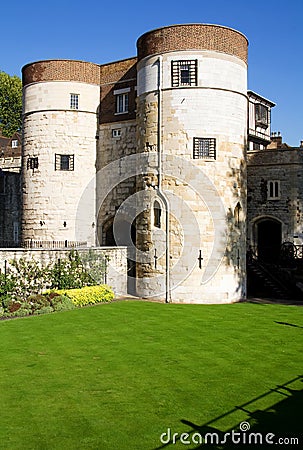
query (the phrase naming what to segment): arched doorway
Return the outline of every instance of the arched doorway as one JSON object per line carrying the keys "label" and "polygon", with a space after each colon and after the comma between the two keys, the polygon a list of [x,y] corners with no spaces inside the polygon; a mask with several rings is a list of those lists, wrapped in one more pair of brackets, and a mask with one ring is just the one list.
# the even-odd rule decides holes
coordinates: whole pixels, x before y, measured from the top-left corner
{"label": "arched doorway", "polygon": [[118,221],[115,225],[115,231],[114,229],[113,218],[104,226],[105,242],[106,246],[128,246],[127,273],[127,289],[128,293],[132,295],[136,295],[136,229],[135,225],[123,220]]}
{"label": "arched doorway", "polygon": [[263,261],[271,263],[277,261],[279,257],[282,240],[282,229],[281,224],[279,221],[269,218],[264,218],[257,223],[257,238],[258,258]]}

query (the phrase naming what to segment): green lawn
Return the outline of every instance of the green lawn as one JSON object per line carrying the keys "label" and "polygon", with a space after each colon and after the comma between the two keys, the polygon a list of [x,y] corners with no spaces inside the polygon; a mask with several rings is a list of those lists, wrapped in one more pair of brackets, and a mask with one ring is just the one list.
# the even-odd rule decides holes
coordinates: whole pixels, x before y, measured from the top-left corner
{"label": "green lawn", "polygon": [[[238,428],[240,422],[249,421],[252,430],[298,437],[301,428],[303,379],[292,380],[302,375],[303,323],[303,308],[296,306],[253,304],[245,303],[229,305],[171,305],[134,301],[124,301],[65,312],[5,321],[0,321],[0,403],[1,407],[0,448],[7,450],[61,449],[150,450],[162,447],[160,435],[170,428],[173,433],[204,433],[210,430],[224,431]],[[179,442],[163,447],[168,449],[199,448],[196,444],[184,445]],[[275,388],[286,383],[285,388]]]}

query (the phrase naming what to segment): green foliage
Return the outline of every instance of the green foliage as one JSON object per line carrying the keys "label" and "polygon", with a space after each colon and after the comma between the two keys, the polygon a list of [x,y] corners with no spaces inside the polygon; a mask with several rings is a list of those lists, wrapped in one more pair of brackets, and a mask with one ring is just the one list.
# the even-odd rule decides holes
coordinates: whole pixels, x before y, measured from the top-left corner
{"label": "green foliage", "polygon": [[10,137],[17,131],[21,129],[22,123],[22,83],[20,78],[16,76],[11,76],[4,72],[0,70],[0,125],[2,132],[4,136]]}
{"label": "green foliage", "polygon": [[52,307],[49,305],[50,306],[45,306],[37,310],[36,313],[39,315],[44,314],[48,314],[53,312],[54,311]]}
{"label": "green foliage", "polygon": [[50,286],[50,270],[49,266],[45,267],[41,267],[40,263],[34,259],[26,260],[23,258],[11,261],[9,271],[7,275],[7,282],[12,283],[9,292],[13,298],[18,297],[22,299],[25,299],[31,295],[41,293],[44,288]]}
{"label": "green foliage", "polygon": [[103,302],[109,302],[113,300],[114,294],[112,290],[109,286],[105,285],[101,285],[97,286],[87,286],[80,289],[76,289],[62,290],[56,291],[60,294],[63,294],[70,298],[74,305],[82,307],[82,306],[95,304]]}
{"label": "green foliage", "polygon": [[0,274],[0,306],[7,306],[7,302],[11,299],[11,295],[14,290],[15,285],[15,281],[12,279],[8,278],[5,274],[1,273]]}
{"label": "green foliage", "polygon": [[50,306],[50,300],[47,295],[38,294],[36,295],[32,295],[27,298],[26,303],[31,310],[32,313],[38,312],[39,310],[44,308]]}
{"label": "green foliage", "polygon": [[71,251],[66,259],[60,259],[56,262],[51,270],[51,288],[68,289],[76,288],[80,288],[85,285],[90,284],[91,280],[90,275],[86,271],[83,265],[80,256],[75,250]]}
{"label": "green foliage", "polygon": [[107,271],[107,265],[110,257],[101,255],[97,253],[92,250],[87,251],[89,252],[83,252],[81,255],[81,259],[83,266],[85,270],[89,275],[89,281],[86,285],[99,285],[105,283],[105,275]]}
{"label": "green foliage", "polygon": [[[106,286],[92,286],[91,290],[84,288],[95,283],[95,278],[104,280],[104,272],[106,271],[107,261],[102,255],[95,255],[91,252],[85,253],[84,259],[75,251],[71,251],[67,258],[59,260],[54,264],[50,264],[44,267],[35,259],[27,260],[23,258],[11,261],[7,268],[6,275],[0,273],[0,316],[21,316],[73,309],[77,306],[111,301],[114,296],[113,292]],[[62,288],[57,292],[47,290],[51,288]],[[72,294],[64,295],[66,289]]]}
{"label": "green foliage", "polygon": [[[50,303],[54,311],[63,311],[75,309],[75,305],[74,304],[70,298],[64,295],[61,295],[57,294],[51,298]],[[51,294],[48,296],[51,297]]]}

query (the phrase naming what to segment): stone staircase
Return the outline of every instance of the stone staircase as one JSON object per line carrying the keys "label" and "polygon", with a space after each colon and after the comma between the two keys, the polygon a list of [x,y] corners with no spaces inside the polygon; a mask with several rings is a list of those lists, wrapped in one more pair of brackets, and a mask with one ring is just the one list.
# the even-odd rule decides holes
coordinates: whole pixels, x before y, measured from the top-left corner
{"label": "stone staircase", "polygon": [[248,294],[269,297],[276,299],[290,300],[296,297],[293,287],[281,280],[275,266],[270,267],[261,263],[256,259],[250,259],[247,263],[247,274],[249,282],[249,290]]}

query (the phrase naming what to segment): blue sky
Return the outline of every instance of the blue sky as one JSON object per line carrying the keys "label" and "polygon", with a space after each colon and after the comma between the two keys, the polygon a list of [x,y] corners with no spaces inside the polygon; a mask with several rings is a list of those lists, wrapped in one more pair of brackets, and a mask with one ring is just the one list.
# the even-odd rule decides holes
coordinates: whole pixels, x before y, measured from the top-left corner
{"label": "blue sky", "polygon": [[284,142],[297,147],[303,138],[302,108],[303,104],[303,30],[302,26],[303,8],[303,0],[256,0],[249,2],[245,0],[193,0],[189,1],[155,0],[146,1],[130,0],[126,1],[90,0],[62,0],[44,1],[30,0],[26,2],[18,0],[10,1],[5,0],[1,6],[1,31],[2,39],[0,63],[0,70],[21,76],[21,67],[27,63],[38,60],[63,58],[103,63],[136,55],[136,41],[139,36],[150,29],[177,23],[212,23],[232,27],[244,33],[249,41],[249,67],[248,88],[277,103],[272,115],[272,131],[281,131]]}

